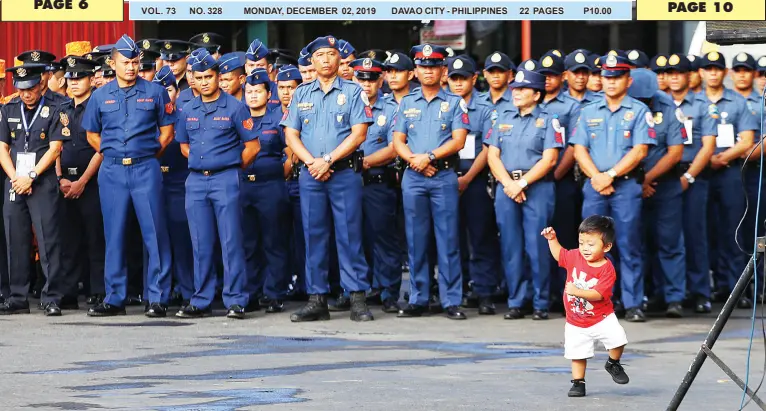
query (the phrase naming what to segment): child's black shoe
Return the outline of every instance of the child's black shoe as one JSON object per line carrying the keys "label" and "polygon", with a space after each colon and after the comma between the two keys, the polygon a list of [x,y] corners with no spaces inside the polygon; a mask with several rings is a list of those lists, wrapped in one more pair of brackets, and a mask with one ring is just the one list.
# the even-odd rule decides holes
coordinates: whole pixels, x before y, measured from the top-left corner
{"label": "child's black shoe", "polygon": [[610,359],[608,359],[605,365],[605,369],[612,377],[614,382],[618,384],[626,384],[629,382],[629,378],[625,372],[623,366],[618,361],[614,361]]}
{"label": "child's black shoe", "polygon": [[568,393],[568,397],[582,397],[586,396],[585,380],[570,380],[573,384]]}

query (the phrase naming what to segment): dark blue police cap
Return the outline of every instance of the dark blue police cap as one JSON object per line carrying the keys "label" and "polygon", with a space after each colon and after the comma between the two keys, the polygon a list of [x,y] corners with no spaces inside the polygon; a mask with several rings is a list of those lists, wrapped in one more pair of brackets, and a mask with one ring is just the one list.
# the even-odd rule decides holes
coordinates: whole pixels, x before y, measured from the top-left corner
{"label": "dark blue police cap", "polygon": [[591,70],[591,73],[600,73],[601,70],[600,65],[601,56],[598,56],[600,55],[593,53],[595,54],[590,54],[588,57],[588,62],[590,66]]}
{"label": "dark blue police cap", "polygon": [[692,64],[686,56],[678,54],[671,54],[668,59],[667,71],[675,71],[679,72],[684,73],[688,72],[692,70]]}
{"label": "dark blue police cap", "polygon": [[161,85],[165,88],[172,86],[177,87],[177,82],[172,70],[169,66],[163,66],[155,75],[152,81]]}
{"label": "dark blue police cap", "polygon": [[499,68],[504,71],[516,70],[516,68],[514,64],[510,58],[504,53],[500,52],[495,52],[486,57],[484,64],[484,70],[489,70],[493,68]]}
{"label": "dark blue police cap", "polygon": [[411,58],[405,54],[397,51],[398,52],[392,52],[386,60],[383,67],[387,70],[391,69],[401,71],[410,71],[414,70],[414,64]]}
{"label": "dark blue police cap", "polygon": [[188,42],[197,47],[205,48],[212,54],[213,54],[219,51],[221,46],[225,41],[224,37],[218,34],[209,32],[204,32],[206,33],[201,33],[194,36]]}
{"label": "dark blue police cap", "polygon": [[364,80],[375,80],[379,79],[383,72],[383,64],[379,61],[368,58],[361,59],[356,59],[349,64],[354,71],[354,75],[357,79]]}
{"label": "dark blue police cap", "polygon": [[39,50],[31,50],[20,54],[16,59],[20,61],[25,64],[43,64],[47,66],[46,71],[57,71],[54,65],[56,61],[56,56],[53,54],[45,51]]}
{"label": "dark blue police cap", "polygon": [[306,46],[306,50],[311,57],[317,50],[324,48],[329,48],[338,50],[339,46],[339,42],[334,36],[330,35],[328,36],[318,37]]}
{"label": "dark blue police cap", "polygon": [[266,89],[270,90],[269,84],[270,80],[267,69],[262,68],[255,68],[251,74],[247,76],[246,83],[250,85],[267,84]]}
{"label": "dark blue police cap", "polygon": [[140,49],[132,38],[125,33],[114,45],[114,49],[116,49],[120,54],[129,59],[133,59],[139,57]]}
{"label": "dark blue police cap", "polygon": [[160,53],[152,50],[142,50],[139,54],[140,59],[139,64],[139,70],[142,71],[152,70],[156,69],[156,60],[160,57]]}
{"label": "dark blue police cap", "polygon": [[757,62],[757,71],[760,73],[766,73],[766,56],[763,56],[759,58]]}
{"label": "dark blue police cap", "polygon": [[220,74],[224,74],[229,73],[244,67],[244,63],[237,52],[224,54],[218,61],[219,69]]}
{"label": "dark blue police cap", "polygon": [[184,58],[189,55],[191,46],[188,42],[177,40],[166,40],[160,42],[161,52],[161,59],[165,61],[169,61],[171,62],[180,60]]}
{"label": "dark blue police cap", "polygon": [[389,57],[389,53],[384,50],[380,49],[370,49],[372,50],[367,50],[358,54],[358,58],[370,58],[377,61],[381,62],[385,62],[388,57]]}
{"label": "dark blue police cap", "polygon": [[544,75],[534,71],[530,71],[522,68],[517,72],[513,82],[508,86],[511,88],[528,88],[537,90],[542,91],[545,89],[545,77]]}
{"label": "dark blue police cap", "polygon": [[14,87],[20,90],[25,90],[34,87],[40,83],[42,74],[46,72],[48,68],[47,64],[31,63],[24,63],[22,65],[6,69],[6,72],[12,73],[13,77],[13,83]]}
{"label": "dark blue police cap", "polygon": [[300,51],[298,59],[298,65],[306,67],[311,65],[310,56],[306,48],[305,47]]}
{"label": "dark blue police cap", "polygon": [[69,56],[62,60],[61,62],[64,67],[65,72],[64,77],[68,79],[77,79],[91,76],[95,74],[98,63],[83,57]]}
{"label": "dark blue police cap", "polygon": [[731,66],[733,70],[740,67],[745,68],[749,70],[756,70],[756,62],[754,57],[748,53],[740,52],[733,58]]}
{"label": "dark blue police cap", "polygon": [[631,76],[633,80],[628,90],[628,95],[637,99],[648,99],[653,97],[659,89],[657,81],[657,75],[650,70],[643,68],[631,70]]}
{"label": "dark blue police cap", "polygon": [[716,51],[712,51],[705,54],[699,59],[700,61],[699,66],[703,69],[711,67],[717,67],[722,69],[726,69],[726,65],[724,57],[720,53]]}
{"label": "dark blue police cap", "polygon": [[277,81],[289,81],[294,80],[301,84],[302,80],[302,77],[298,68],[295,65],[290,64],[284,65],[279,68],[276,77]]}
{"label": "dark blue police cap", "polygon": [[658,55],[650,60],[649,68],[656,73],[662,73],[667,71],[667,56],[663,55]]}
{"label": "dark blue police cap", "polygon": [[565,70],[565,64],[563,58],[551,52],[547,52],[540,60],[539,63],[539,67],[537,71],[542,74],[546,74],[561,75]]}
{"label": "dark blue police cap", "polygon": [[629,74],[631,70],[630,60],[628,58],[612,54],[600,57],[601,69],[601,76],[606,77],[619,77],[626,74]]}
{"label": "dark blue police cap", "polygon": [[270,52],[267,46],[258,39],[256,37],[251,43],[246,53],[246,58],[251,61],[256,62],[267,57]]}
{"label": "dark blue police cap", "polygon": [[347,58],[355,53],[355,48],[347,41],[339,38],[338,43],[338,49],[340,53],[342,59],[346,59]]}
{"label": "dark blue police cap", "polygon": [[631,65],[637,68],[647,68],[649,64],[649,59],[645,52],[635,49],[627,52],[627,57],[629,60]]}
{"label": "dark blue police cap", "polygon": [[524,61],[518,66],[519,69],[523,69],[527,71],[538,71],[540,67],[539,63],[535,60],[533,59],[529,59]]}
{"label": "dark blue police cap", "polygon": [[218,69],[218,63],[214,57],[204,48],[199,48],[201,49],[197,49],[197,60],[192,66],[192,72],[203,72],[212,69]]}
{"label": "dark blue police cap", "polygon": [[410,52],[414,57],[414,63],[418,66],[443,66],[448,55],[447,49],[442,46],[428,44],[417,45],[411,48]]}
{"label": "dark blue police cap", "polygon": [[692,71],[696,71],[700,69],[700,64],[701,60],[700,57],[693,55],[687,55],[687,59],[688,59],[691,65],[691,69]]}
{"label": "dark blue police cap", "polygon": [[591,72],[592,67],[588,60],[588,55],[587,50],[582,49],[578,49],[566,56],[565,61],[565,66],[566,70],[571,71],[576,71],[581,69],[585,69]]}
{"label": "dark blue police cap", "polygon": [[448,76],[452,77],[453,75],[457,75],[465,77],[470,78],[476,73],[476,63],[470,56],[466,55],[460,55],[455,57],[448,60]]}

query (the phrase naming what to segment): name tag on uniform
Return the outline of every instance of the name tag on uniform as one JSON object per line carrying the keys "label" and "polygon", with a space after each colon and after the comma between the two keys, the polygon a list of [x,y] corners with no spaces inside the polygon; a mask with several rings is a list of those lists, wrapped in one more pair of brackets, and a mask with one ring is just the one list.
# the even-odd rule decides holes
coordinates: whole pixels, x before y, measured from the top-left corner
{"label": "name tag on uniform", "polygon": [[716,144],[717,148],[729,148],[735,145],[735,141],[734,130],[732,124],[721,124],[717,125],[718,135],[716,139]]}
{"label": "name tag on uniform", "polygon": [[690,119],[688,119],[683,122],[686,133],[686,139],[684,142],[685,145],[691,145],[693,140],[693,136],[692,132],[693,128],[693,121]]}
{"label": "name tag on uniform", "polygon": [[16,176],[24,176],[28,175],[32,170],[33,172],[36,162],[36,155],[33,151],[32,153],[18,153],[16,161]]}
{"label": "name tag on uniform", "polygon": [[459,159],[466,159],[470,160],[475,159],[475,144],[476,134],[468,134],[465,143],[464,148],[459,151]]}

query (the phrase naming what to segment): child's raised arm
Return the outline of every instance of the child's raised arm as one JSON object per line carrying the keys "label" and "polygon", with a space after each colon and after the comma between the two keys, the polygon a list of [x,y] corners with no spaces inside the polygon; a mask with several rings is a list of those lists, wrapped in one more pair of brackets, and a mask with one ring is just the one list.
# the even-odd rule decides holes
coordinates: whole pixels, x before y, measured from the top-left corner
{"label": "child's raised arm", "polygon": [[548,240],[549,247],[553,257],[558,263],[559,257],[562,247],[557,238],[555,230],[551,227],[546,227],[540,234]]}

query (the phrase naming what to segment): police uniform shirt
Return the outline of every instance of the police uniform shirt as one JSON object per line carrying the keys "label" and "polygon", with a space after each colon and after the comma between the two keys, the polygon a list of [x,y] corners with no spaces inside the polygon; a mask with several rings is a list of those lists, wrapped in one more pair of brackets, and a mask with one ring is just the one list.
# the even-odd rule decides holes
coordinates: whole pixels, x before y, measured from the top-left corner
{"label": "police uniform shirt", "polygon": [[279,124],[282,116],[281,110],[267,110],[264,116],[258,117],[253,117],[253,132],[259,140],[261,148],[257,155],[255,161],[243,173],[248,175],[252,174],[268,178],[272,178],[284,175],[283,160],[283,153],[286,146],[283,129]]}
{"label": "police uniform shirt", "polygon": [[646,106],[639,101],[629,96],[624,96],[618,111],[612,112],[609,108],[605,98],[582,107],[579,121],[570,144],[575,145],[581,145],[589,149],[589,153],[597,169],[602,172],[607,171],[620,161],[636,144],[656,145],[656,136],[653,127],[653,117]]}
{"label": "police uniform shirt", "polygon": [[64,141],[63,148],[60,158],[61,168],[64,176],[68,179],[73,181],[78,179],[86,170],[93,156],[96,152],[88,142],[86,132],[82,126],[82,120],[90,98],[77,105],[71,100],[60,106],[60,112],[56,122],[56,135],[61,136]]}
{"label": "police uniform shirt", "polygon": [[48,88],[44,94],[45,99],[53,105],[59,106],[68,102],[72,100],[64,95],[54,92],[49,89]]}
{"label": "police uniform shirt", "polygon": [[180,80],[177,81],[178,89],[180,91],[184,91],[189,89],[190,87],[186,78],[185,76],[186,75],[182,76]]}
{"label": "police uniform shirt", "polygon": [[[747,102],[744,97],[732,90],[725,88],[721,99],[714,104],[703,91],[699,94],[706,101],[709,116],[715,120],[717,125],[726,124],[732,124],[734,129],[735,136],[744,131],[752,130],[757,132],[758,128],[758,120],[754,114],[747,108]],[[715,154],[718,154],[727,150],[727,147],[716,147]]]}
{"label": "police uniform shirt", "polygon": [[551,124],[552,116],[538,105],[529,114],[524,116],[511,104],[506,103],[497,107],[497,119],[490,132],[485,138],[486,143],[499,149],[501,160],[507,170],[529,170],[541,159],[544,151],[548,149],[561,148],[564,144],[563,135],[555,130]]}
{"label": "police uniform shirt", "polygon": [[[398,106],[393,99],[384,98],[382,92],[379,92],[376,100],[372,107],[372,117],[374,121],[368,128],[367,137],[361,147],[367,157],[389,146],[393,139],[393,120]],[[369,170],[373,174],[377,174],[380,170]]]}
{"label": "police uniform shirt", "polygon": [[195,98],[184,106],[181,112],[175,139],[179,142],[189,144],[190,150],[188,160],[188,167],[192,170],[207,170],[216,171],[241,165],[241,155],[244,143],[258,138],[253,132],[253,121],[247,107],[234,97],[222,91],[217,101],[202,103],[201,95]]}
{"label": "police uniform shirt", "polygon": [[[470,127],[469,133],[467,138],[473,137],[474,141],[474,159],[482,150],[484,138],[489,133],[492,126],[492,121],[491,119],[494,108],[484,100],[478,98],[478,92],[474,89],[471,97],[467,105]],[[461,168],[470,167],[468,164],[461,164]],[[474,160],[468,160],[472,162]]]}
{"label": "police uniform shirt", "polygon": [[648,152],[642,163],[646,171],[651,170],[668,151],[668,146],[682,145],[687,137],[683,124],[676,118],[675,111],[675,105],[669,95],[664,92],[658,91],[653,98],[652,105],[649,110],[653,117],[654,127],[656,138],[655,140],[656,144],[649,147]]}
{"label": "police uniform shirt", "polygon": [[[267,108],[270,110],[281,107],[281,101],[279,100],[278,87],[277,82],[269,82],[270,91],[271,95],[267,103]],[[242,96],[242,101],[245,102],[244,84],[242,87],[243,91]]]}
{"label": "police uniform shirt", "polygon": [[692,139],[687,138],[684,143],[684,150],[681,163],[692,163],[702,147],[702,136],[717,136],[717,121],[707,114],[707,106],[704,95],[689,91],[680,103],[675,103],[676,108],[675,113],[676,118],[683,123],[690,120],[692,131]]}
{"label": "police uniform shirt", "polygon": [[[747,110],[749,110],[756,119],[756,124],[760,123],[761,117],[761,111],[759,108],[762,102],[761,97],[757,91],[753,90],[746,98],[747,104]],[[766,116],[764,116],[764,121],[756,132],[755,141],[759,141],[761,134],[762,136],[766,129]]]}
{"label": "police uniform shirt", "polygon": [[184,106],[189,102],[195,98],[195,97],[191,88],[187,88],[186,90],[180,91],[176,101],[176,106],[178,111],[181,112]]}
{"label": "police uniform shirt", "polygon": [[331,152],[346,138],[350,135],[352,126],[365,123],[373,123],[372,109],[368,105],[368,100],[360,86],[355,83],[336,77],[329,91],[325,93],[322,89],[319,81],[314,81],[302,84],[296,89],[290,104],[280,124],[299,131],[302,142],[313,157],[320,157]]}
{"label": "police uniform shirt", "polygon": [[466,103],[458,96],[441,89],[431,101],[427,101],[423,95],[421,90],[419,89],[403,97],[395,118],[394,131],[403,133],[407,135],[407,143],[413,153],[420,154],[429,152],[447,143],[452,137],[453,130],[460,129],[470,130],[470,122]]}
{"label": "police uniform shirt", "polygon": [[[0,140],[10,146],[10,152],[13,163],[16,164],[18,153],[25,153],[25,141],[28,141],[28,153],[36,153],[35,165],[37,164],[48,150],[50,141],[64,141],[67,137],[55,134],[56,123],[59,117],[59,109],[44,98],[34,109],[28,109],[20,99],[15,99],[0,109]],[[23,124],[22,115],[26,117],[26,121],[29,128],[29,138],[25,138],[26,134]],[[38,108],[40,109],[36,119],[31,123]],[[45,171],[50,172],[53,167]],[[22,114],[22,106],[24,110]]]}
{"label": "police uniform shirt", "polygon": [[101,134],[101,151],[105,156],[119,158],[136,158],[155,155],[161,147],[158,138],[158,128],[174,124],[176,117],[175,109],[165,88],[158,84],[147,81],[139,77],[134,85],[125,89],[120,88],[116,80],[94,91],[85,112],[82,125],[85,130]]}
{"label": "police uniform shirt", "polygon": [[551,117],[551,125],[555,127],[565,127],[564,143],[566,144],[569,139],[569,137],[576,127],[577,118],[579,117],[580,103],[573,98],[560,91],[557,96],[549,101],[539,104]]}
{"label": "police uniform shirt", "polygon": [[[604,97],[603,94],[594,92],[586,89],[581,100],[579,100],[569,94],[567,96],[581,104],[577,107],[579,108],[583,105],[592,102]],[[576,120],[577,116],[575,116],[575,127],[576,125]]]}

